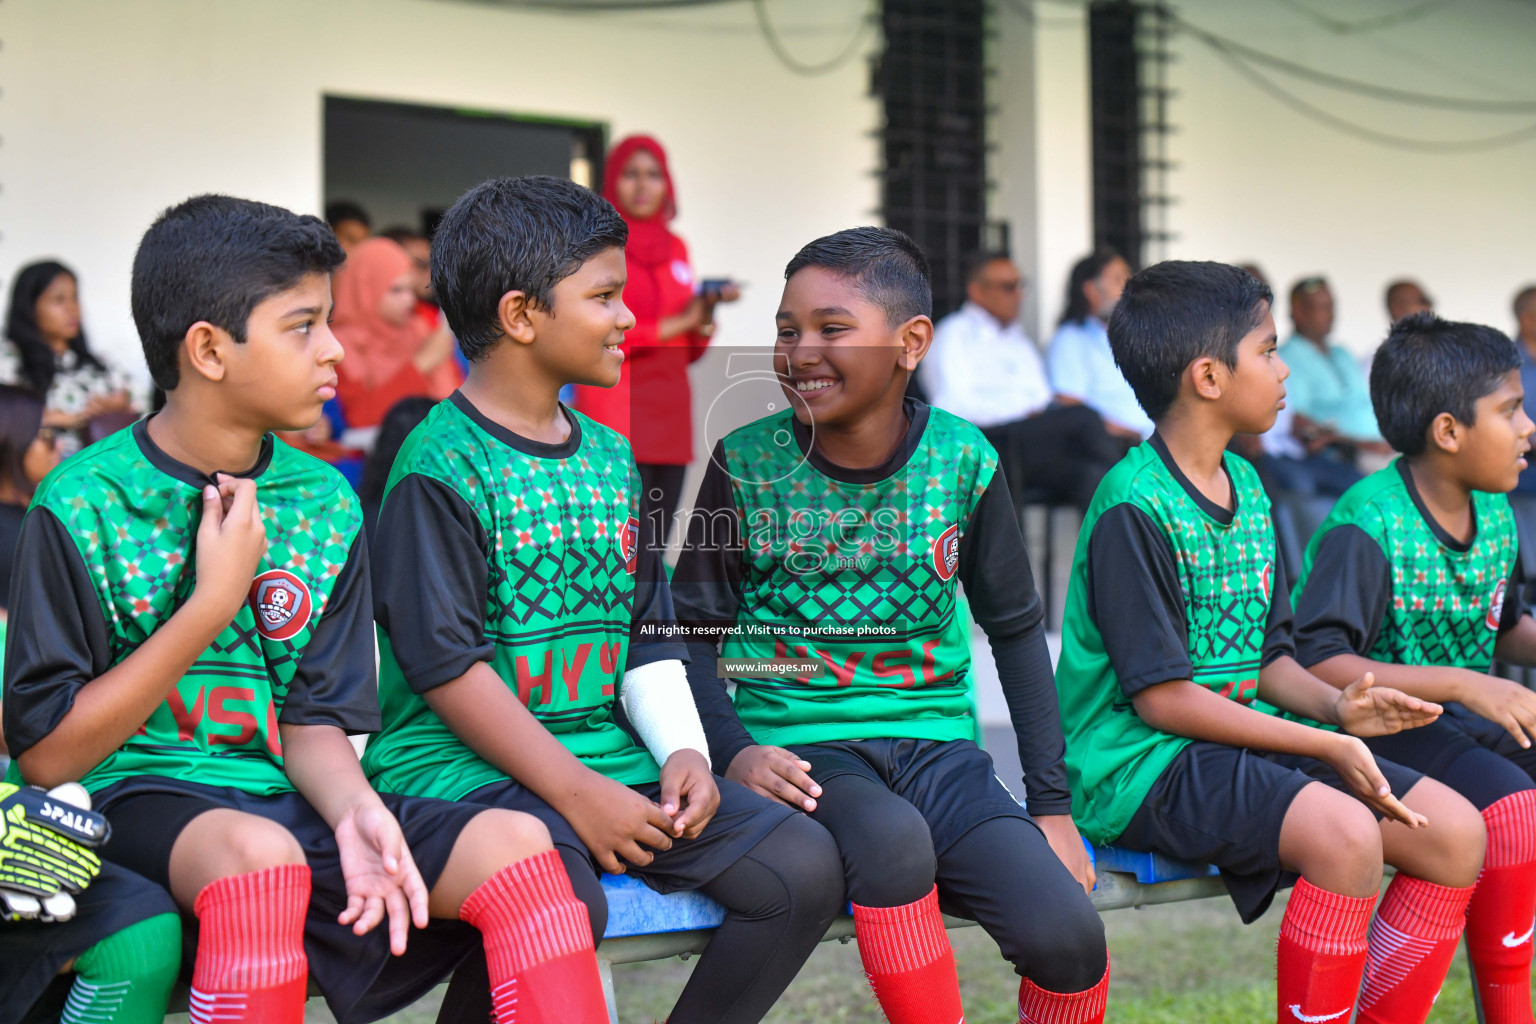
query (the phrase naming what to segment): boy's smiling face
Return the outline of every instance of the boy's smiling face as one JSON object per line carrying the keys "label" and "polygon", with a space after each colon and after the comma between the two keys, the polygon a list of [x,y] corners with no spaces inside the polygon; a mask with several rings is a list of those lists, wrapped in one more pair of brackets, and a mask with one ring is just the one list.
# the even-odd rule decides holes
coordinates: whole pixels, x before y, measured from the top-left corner
{"label": "boy's smiling face", "polygon": [[552,288],[549,309],[525,308],[540,360],[555,379],[577,384],[613,388],[619,381],[624,355],[619,347],[626,331],[634,327],[636,320],[621,298],[627,275],[623,249],[611,248],[598,253]]}
{"label": "boy's smiling face", "polygon": [[[1520,473],[1527,465],[1526,457],[1536,426],[1524,411],[1524,393],[1519,370],[1512,370],[1505,374],[1498,387],[1477,400],[1473,424],[1455,424],[1459,443],[1455,452],[1458,475],[1469,489],[1493,492],[1507,492],[1516,486]],[[1437,444],[1432,426],[1430,444]]]}
{"label": "boy's smiling face", "polygon": [[1258,327],[1248,333],[1238,344],[1236,366],[1230,370],[1230,381],[1223,394],[1231,414],[1235,433],[1262,434],[1273,426],[1280,410],[1284,407],[1286,394],[1284,382],[1291,372],[1278,354],[1276,329],[1272,313],[1267,309]]}
{"label": "boy's smiling face", "polygon": [[932,322],[925,316],[915,317],[893,328],[889,325],[885,311],[865,298],[854,279],[821,267],[810,266],[798,271],[787,281],[776,320],[775,368],[798,418],[822,426],[848,426],[883,403],[901,404],[908,376],[926,352],[932,336]]}
{"label": "boy's smiling face", "polygon": [[304,275],[298,283],[257,303],[247,320],[245,343],[237,343],[221,330],[222,339],[214,342],[229,402],[245,408],[236,412],[260,430],[306,430],[318,421],[324,404],[336,395],[337,365],[343,358],[343,349],[328,325],[332,304],[329,274],[312,273]]}

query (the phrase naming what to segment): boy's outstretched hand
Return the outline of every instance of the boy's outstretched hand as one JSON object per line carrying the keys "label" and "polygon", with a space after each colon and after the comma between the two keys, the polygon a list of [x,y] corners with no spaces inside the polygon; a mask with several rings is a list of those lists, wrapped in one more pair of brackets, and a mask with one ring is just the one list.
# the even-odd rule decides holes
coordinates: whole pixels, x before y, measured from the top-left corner
{"label": "boy's outstretched hand", "polygon": [[1368,672],[1343,690],[1335,703],[1339,727],[1355,736],[1383,736],[1430,724],[1439,718],[1443,710],[1441,705],[1410,696],[1394,689],[1376,686],[1373,674]]}
{"label": "boy's outstretched hand", "polygon": [[661,812],[672,819],[672,836],[679,838],[692,839],[698,836],[715,814],[720,802],[719,793],[707,760],[699,751],[685,748],[672,753],[662,767],[660,775],[661,795]]}
{"label": "boy's outstretched hand", "polygon": [[405,954],[409,927],[425,928],[428,923],[428,891],[410,853],[397,820],[377,798],[343,815],[334,829],[348,900],[347,906],[337,919],[341,925],[352,925],[355,934],[364,935],[387,917],[391,951],[396,956]]}
{"label": "boy's outstretched hand", "polygon": [[1337,772],[1352,792],[1368,805],[1390,818],[1415,829],[1428,826],[1428,818],[1406,807],[1391,791],[1373,756],[1361,739],[1341,733],[1329,733],[1329,749],[1320,757]]}
{"label": "boy's outstretched hand", "polygon": [[1034,821],[1044,834],[1053,851],[1087,893],[1091,893],[1096,883],[1096,875],[1093,865],[1073,820],[1069,814],[1035,816]]}
{"label": "boy's outstretched hand", "polygon": [[811,764],[781,747],[765,745],[753,745],[743,749],[735,756],[725,772],[725,777],[761,795],[808,813],[814,811],[822,790],[808,774]]}
{"label": "boy's outstretched hand", "polygon": [[577,791],[557,809],[566,819],[603,869],[610,874],[624,874],[626,861],[638,867],[652,863],[655,855],[644,847],[667,851],[672,844],[673,819],[663,812],[661,807],[628,787],[591,770],[583,769],[583,775]]}

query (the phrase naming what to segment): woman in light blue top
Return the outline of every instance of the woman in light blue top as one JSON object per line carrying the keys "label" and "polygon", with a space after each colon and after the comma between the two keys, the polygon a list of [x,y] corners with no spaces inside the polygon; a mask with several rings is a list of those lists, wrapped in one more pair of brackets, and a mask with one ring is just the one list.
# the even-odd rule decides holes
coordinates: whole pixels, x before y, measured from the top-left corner
{"label": "woman in light blue top", "polygon": [[1046,364],[1059,403],[1088,405],[1100,414],[1109,433],[1134,445],[1152,433],[1152,424],[1140,406],[1115,362],[1110,348],[1106,326],[1132,271],[1127,262],[1113,250],[1101,249],[1076,263],[1069,278],[1064,314],[1050,344]]}

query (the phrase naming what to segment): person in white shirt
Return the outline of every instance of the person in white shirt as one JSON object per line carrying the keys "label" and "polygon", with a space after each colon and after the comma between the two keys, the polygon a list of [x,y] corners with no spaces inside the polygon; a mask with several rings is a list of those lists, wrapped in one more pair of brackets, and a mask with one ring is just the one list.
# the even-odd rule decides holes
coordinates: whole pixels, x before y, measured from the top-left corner
{"label": "person in white shirt", "polygon": [[1087,405],[1099,413],[1110,433],[1123,441],[1127,449],[1151,435],[1153,426],[1115,362],[1110,347],[1106,326],[1132,271],[1127,261],[1112,250],[1100,248],[1074,265],[1068,284],[1065,311],[1049,346],[1048,363],[1051,383],[1061,402]]}
{"label": "person in white shirt", "polygon": [[1039,350],[1017,321],[1024,293],[1023,277],[1006,253],[990,252],[971,259],[967,281],[967,299],[962,308],[939,321],[930,351],[918,368],[918,378],[931,404],[973,422],[997,449],[1016,508],[1026,490],[1044,492],[1047,501],[1086,508],[1100,479],[1123,450],[1107,435],[1102,419],[1088,406],[1057,404]]}

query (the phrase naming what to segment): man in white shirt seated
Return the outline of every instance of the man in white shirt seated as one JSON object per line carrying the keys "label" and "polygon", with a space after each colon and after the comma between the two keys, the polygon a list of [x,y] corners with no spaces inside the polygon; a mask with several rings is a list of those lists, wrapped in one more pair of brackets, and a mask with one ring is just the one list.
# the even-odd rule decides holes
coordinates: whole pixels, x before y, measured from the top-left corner
{"label": "man in white shirt seated", "polygon": [[1024,293],[1023,277],[1006,253],[984,253],[971,261],[967,281],[967,303],[937,324],[932,348],[918,368],[919,381],[933,405],[975,423],[998,451],[1016,508],[1025,490],[1043,492],[1048,501],[1086,508],[1100,479],[1124,450],[1107,435],[1102,419],[1089,406],[1056,404],[1039,350],[1017,321]]}
{"label": "man in white shirt seated", "polygon": [[1107,325],[1132,270],[1126,260],[1111,249],[1100,249],[1076,263],[1069,278],[1065,311],[1049,347],[1048,364],[1051,383],[1062,402],[1083,404],[1097,410],[1111,434],[1120,440],[1126,450],[1152,434],[1153,426],[1115,362],[1108,340]]}

